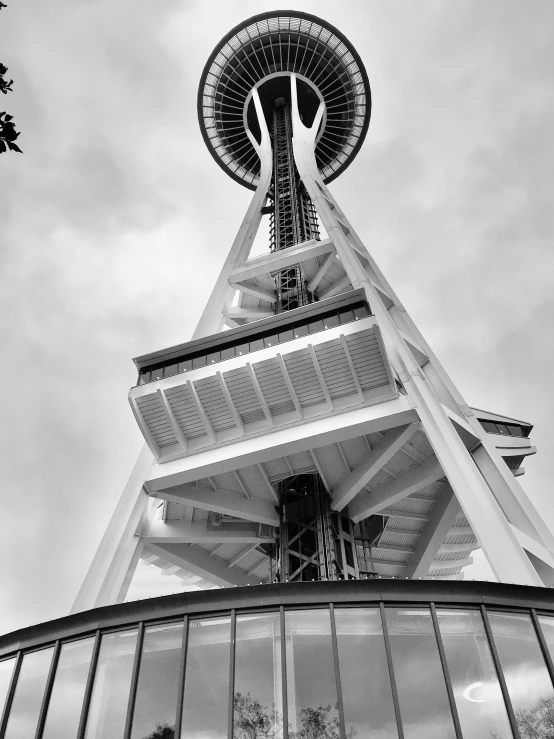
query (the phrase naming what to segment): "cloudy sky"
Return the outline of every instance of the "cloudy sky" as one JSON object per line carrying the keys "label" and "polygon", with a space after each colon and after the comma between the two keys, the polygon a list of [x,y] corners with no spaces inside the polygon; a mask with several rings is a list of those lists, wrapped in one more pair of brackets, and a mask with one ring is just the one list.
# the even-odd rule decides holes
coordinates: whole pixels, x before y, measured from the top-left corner
{"label": "cloudy sky", "polygon": [[[14,79],[14,92],[0,101],[14,115],[24,153],[0,156],[0,323],[3,383],[1,425],[0,632],[67,613],[140,448],[141,437],[127,403],[127,391],[136,379],[131,357],[189,339],[251,195],[219,170],[203,144],[196,118],[196,90],[203,65],[215,44],[230,28],[255,13],[277,8],[264,0],[12,0],[0,14],[0,58]],[[360,52],[371,80],[374,108],[363,151],[332,190],[470,404],[534,422],[538,455],[528,460],[523,485],[544,516],[554,526],[554,402],[549,391],[554,363],[553,311],[554,159],[554,4],[549,0],[493,1],[297,0],[293,7],[319,15],[341,29]],[[145,575],[134,593],[147,594],[149,580]]]}

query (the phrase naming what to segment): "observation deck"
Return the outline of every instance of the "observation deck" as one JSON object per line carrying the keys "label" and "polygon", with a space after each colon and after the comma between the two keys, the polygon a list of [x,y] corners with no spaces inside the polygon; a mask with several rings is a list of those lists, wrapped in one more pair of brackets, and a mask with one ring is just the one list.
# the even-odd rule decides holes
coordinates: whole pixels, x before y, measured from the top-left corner
{"label": "observation deck", "polygon": [[198,113],[201,131],[210,152],[219,165],[236,181],[254,191],[258,183],[260,167],[259,158],[247,134],[248,128],[257,140],[259,131],[252,98],[252,89],[257,88],[266,118],[270,118],[273,101],[289,89],[289,75],[294,72],[298,81],[299,110],[306,125],[311,125],[320,102],[325,102],[326,110],[319,133],[315,154],[318,167],[326,183],[332,181],[350,164],[363,143],[370,120],[371,98],[368,77],[360,57],[349,41],[333,26],[310,14],[294,11],[275,11],[254,16],[231,30],[214,49],[203,71],[198,92]]}

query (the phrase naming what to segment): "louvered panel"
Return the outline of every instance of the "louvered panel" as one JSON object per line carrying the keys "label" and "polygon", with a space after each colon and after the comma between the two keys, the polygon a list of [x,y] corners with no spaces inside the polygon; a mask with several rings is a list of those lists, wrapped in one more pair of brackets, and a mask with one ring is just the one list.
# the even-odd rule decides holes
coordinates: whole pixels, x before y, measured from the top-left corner
{"label": "louvered panel", "polygon": [[389,380],[386,367],[377,339],[373,330],[369,329],[346,337],[348,347],[355,369],[356,373],[362,389],[370,389],[388,384]]}
{"label": "louvered panel", "polygon": [[198,543],[191,545],[191,546],[195,547],[209,553],[212,553],[219,545],[218,543],[206,542],[200,542],[202,543]]}
{"label": "louvered panel", "polygon": [[386,527],[379,540],[379,544],[384,546],[389,545],[408,546],[412,546],[419,536],[419,531],[406,531],[406,533],[389,532]]}
{"label": "louvered panel", "polygon": [[363,437],[358,437],[350,440],[340,442],[340,446],[348,464],[351,470],[353,470],[369,452],[367,445]]}
{"label": "louvered panel", "polygon": [[374,547],[371,548],[372,558],[379,559],[385,559],[391,561],[396,561],[400,564],[404,565],[408,555],[405,553],[386,549],[386,545],[383,545],[378,548]]}
{"label": "louvered panel", "polygon": [[462,515],[461,515],[456,518],[451,527],[451,529],[453,529],[459,527],[465,527],[470,526],[470,525],[466,517]]}
{"label": "louvered panel", "polygon": [[196,522],[207,521],[209,513],[207,510],[204,510],[200,508],[194,508],[193,520],[191,521],[194,523]]}
{"label": "louvered panel", "polygon": [[414,447],[423,454],[427,457],[429,457],[434,454],[434,452],[425,434],[421,429],[414,434],[410,440],[410,445]]}
{"label": "louvered panel", "polygon": [[332,398],[336,398],[356,394],[356,388],[341,341],[337,339],[314,347],[315,351],[328,391]]}
{"label": "louvered panel", "polygon": [[316,449],[313,452],[321,468],[326,479],[331,487],[335,487],[348,472],[345,467],[344,462],[340,454],[337,444],[334,444]]}
{"label": "louvered panel", "polygon": [[186,385],[169,388],[169,389],[165,392],[177,421],[188,439],[198,438],[206,435],[205,428],[193,402],[189,389]]}
{"label": "louvered panel", "polygon": [[[216,487],[216,488],[235,492],[243,494],[243,492],[238,479],[233,472],[227,472],[212,476],[212,479]],[[240,473],[242,480],[242,470]]]}
{"label": "louvered panel", "polygon": [[400,450],[395,453],[391,459],[386,462],[387,469],[390,470],[397,475],[419,465],[414,459],[406,456],[402,450]]}
{"label": "louvered panel", "polygon": [[279,362],[276,358],[272,358],[253,365],[255,374],[271,413],[274,417],[288,412],[295,411],[295,408],[283,376]]}
{"label": "louvered panel", "polygon": [[409,512],[427,514],[431,509],[435,501],[422,501],[409,496],[386,507],[392,510],[398,509]]}
{"label": "louvered panel", "polygon": [[254,497],[270,500],[274,500],[261,473],[256,466],[242,468],[239,474],[244,485],[249,494]]}
{"label": "louvered panel", "polygon": [[450,552],[438,553],[435,558],[436,561],[454,561],[464,559],[469,556],[470,556],[468,552],[464,550],[465,551],[461,551],[455,552],[457,551]]}
{"label": "louvered panel", "polygon": [[311,471],[316,471],[315,465],[311,456],[308,452],[302,452],[297,454],[287,455],[288,461],[295,473]]}
{"label": "louvered panel", "polygon": [[235,423],[227,401],[216,378],[209,377],[193,383],[203,408],[216,432],[235,427]]}
{"label": "louvered panel", "polygon": [[441,568],[442,569],[433,569],[432,566],[428,573],[428,577],[445,577],[450,575],[454,575],[460,573],[462,569],[461,567],[457,567],[445,569]]}
{"label": "louvered panel", "polygon": [[244,572],[248,572],[251,568],[257,565],[260,566],[262,562],[266,559],[265,555],[255,550],[252,550],[240,560],[240,561],[235,567],[240,570]]}
{"label": "louvered panel", "polygon": [[423,529],[426,522],[420,520],[397,516],[389,516],[387,523],[387,527],[385,531],[390,527],[420,533]]}
{"label": "louvered panel", "polygon": [[475,543],[475,547],[479,549],[479,544],[475,537],[470,534],[458,536],[448,535],[445,539],[444,543],[447,544],[462,545],[467,544],[471,544]]}
{"label": "louvered panel", "polygon": [[241,367],[230,371],[224,374],[224,378],[233,401],[244,423],[252,423],[264,419],[265,415],[256,395],[251,378],[246,368]]}
{"label": "louvered panel", "polygon": [[279,458],[264,462],[264,468],[268,477],[271,481],[283,479],[291,475],[289,468],[283,458]]}
{"label": "louvered panel", "polygon": [[301,405],[305,407],[325,402],[325,397],[316,373],[312,359],[308,351],[306,349],[282,355],[293,386]]}
{"label": "louvered panel", "polygon": [[178,443],[170,420],[168,417],[161,400],[157,394],[145,396],[137,399],[137,406],[156,442],[161,448]]}
{"label": "louvered panel", "polygon": [[245,545],[242,543],[230,543],[225,545],[222,549],[219,549],[219,544],[217,553],[213,556],[221,559],[225,561],[225,562],[229,562],[243,550]]}
{"label": "louvered panel", "polygon": [[166,520],[181,520],[188,517],[189,513],[189,505],[173,502],[168,502],[166,509]]}

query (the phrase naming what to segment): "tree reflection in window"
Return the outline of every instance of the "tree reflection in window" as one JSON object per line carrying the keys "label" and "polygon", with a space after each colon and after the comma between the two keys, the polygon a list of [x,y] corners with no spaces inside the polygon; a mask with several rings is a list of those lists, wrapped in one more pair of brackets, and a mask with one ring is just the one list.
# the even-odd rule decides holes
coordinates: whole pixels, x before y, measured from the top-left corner
{"label": "tree reflection in window", "polygon": [[328,609],[287,611],[285,617],[287,695],[289,736],[298,739],[309,739],[317,737],[332,739],[339,736],[336,684],[331,637],[330,613]]}
{"label": "tree reflection in window", "polygon": [[522,739],[551,739],[554,735],[554,716],[553,712],[554,702],[554,690],[539,645],[536,634],[529,615],[522,613],[505,613],[488,611],[488,615],[504,675]]}

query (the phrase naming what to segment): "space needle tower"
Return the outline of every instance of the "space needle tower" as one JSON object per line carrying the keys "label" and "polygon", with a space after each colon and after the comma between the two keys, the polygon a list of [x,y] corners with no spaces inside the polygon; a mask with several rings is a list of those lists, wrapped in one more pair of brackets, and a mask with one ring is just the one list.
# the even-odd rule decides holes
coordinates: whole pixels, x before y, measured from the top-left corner
{"label": "space needle tower", "polygon": [[[210,154],[226,174],[253,194],[191,340],[134,358],[138,378],[128,400],[145,444],[72,608],[71,616],[0,637],[0,739],[64,737],[82,739],[268,738],[330,737],[526,739],[554,700],[554,536],[519,484],[525,458],[533,454],[530,423],[469,405],[435,355],[347,217],[348,203],[339,204],[328,186],[351,165],[365,139],[371,115],[371,90],[362,59],[341,32],[320,18],[298,11],[276,11],[254,16],[230,31],[215,47],[201,75],[198,96],[199,127]],[[145,601],[124,602],[138,562],[182,579],[194,591]],[[473,550],[482,549],[498,582],[462,582]],[[190,280],[197,255],[191,245],[186,255]],[[254,255],[253,242],[259,243],[266,231],[267,249]]]}

